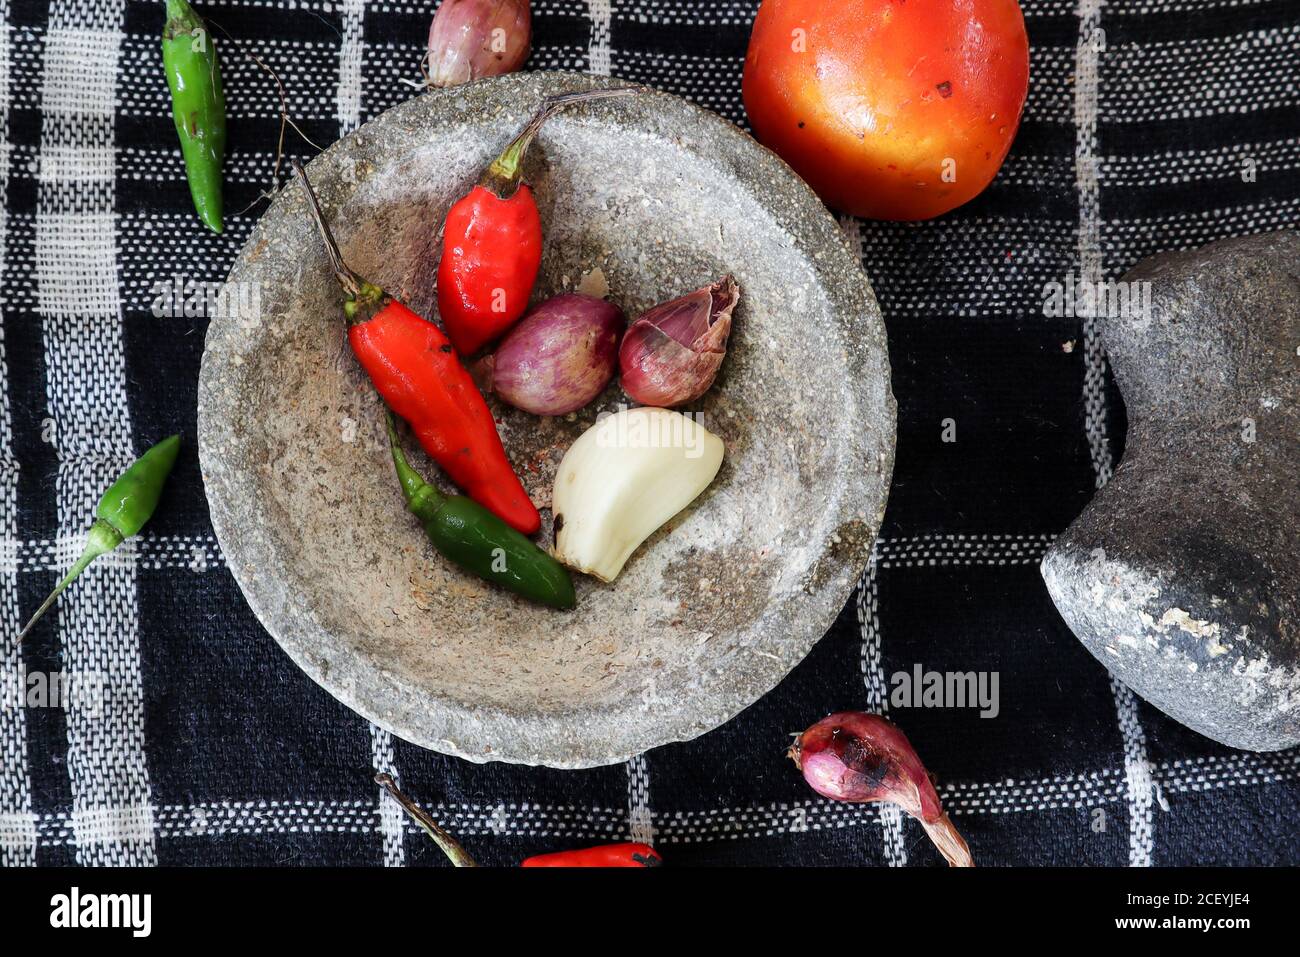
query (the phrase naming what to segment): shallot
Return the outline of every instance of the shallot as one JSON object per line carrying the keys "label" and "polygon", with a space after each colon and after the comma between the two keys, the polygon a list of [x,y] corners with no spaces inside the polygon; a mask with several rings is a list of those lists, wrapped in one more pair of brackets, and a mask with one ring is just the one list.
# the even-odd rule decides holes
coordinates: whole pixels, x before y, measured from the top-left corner
{"label": "shallot", "polygon": [[651,308],[632,323],[620,349],[621,384],[625,392],[634,400],[645,405],[667,407],[684,404],[702,396],[712,384],[725,356],[727,341],[740,290],[734,278],[729,276],[686,295]]}
{"label": "shallot", "polygon": [[494,353],[476,363],[473,372],[482,389],[494,392],[509,405],[537,415],[555,416],[578,410],[598,396],[615,374],[619,339],[626,321],[620,309],[605,300],[578,293],[558,295],[536,307],[508,332]]}
{"label": "shallot", "polygon": [[880,802],[894,803],[919,822],[950,866],[974,867],[968,846],[941,807],[939,797],[921,761],[901,730],[881,716],[860,712],[839,712],[824,718],[799,735],[787,753],[816,792],[831,799],[855,803]]}
{"label": "shallot", "polygon": [[529,0],[443,0],[431,24],[428,43],[428,81],[432,86],[439,87],[458,85],[478,78],[514,72],[521,67],[529,54],[531,35],[531,18]]}

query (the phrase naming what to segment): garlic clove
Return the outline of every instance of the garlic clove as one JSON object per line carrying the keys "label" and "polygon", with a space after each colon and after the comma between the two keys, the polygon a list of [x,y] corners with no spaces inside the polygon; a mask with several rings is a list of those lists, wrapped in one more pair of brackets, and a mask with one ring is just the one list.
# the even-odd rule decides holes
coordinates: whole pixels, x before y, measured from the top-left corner
{"label": "garlic clove", "polygon": [[428,80],[435,88],[458,85],[478,78],[514,72],[522,66],[529,53],[531,34],[531,18],[529,0],[442,0],[431,24],[428,45]]}
{"label": "garlic clove", "polygon": [[666,407],[684,404],[700,397],[710,388],[724,359],[734,310],[739,298],[739,288],[733,277],[729,275],[717,282],[648,310],[629,327],[619,353],[622,387],[631,398],[647,405]]}
{"label": "garlic clove", "polygon": [[555,554],[559,561],[608,583],[617,577],[631,555],[649,536],[689,504],[712,483],[721,465],[724,448],[722,441],[698,423],[680,413],[660,408],[638,407],[601,418],[570,447],[558,468],[552,500],[555,523]]}

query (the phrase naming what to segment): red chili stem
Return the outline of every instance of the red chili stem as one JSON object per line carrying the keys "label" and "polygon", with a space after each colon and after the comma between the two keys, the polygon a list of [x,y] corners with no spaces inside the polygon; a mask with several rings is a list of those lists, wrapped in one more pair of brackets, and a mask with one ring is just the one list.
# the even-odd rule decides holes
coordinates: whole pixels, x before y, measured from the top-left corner
{"label": "red chili stem", "polygon": [[375,782],[385,788],[410,816],[428,832],[434,841],[456,867],[477,867],[477,863],[454,838],[410,798],[398,788],[391,775],[382,772],[375,775]]}
{"label": "red chili stem", "polygon": [[527,150],[544,123],[559,110],[578,102],[622,96],[641,91],[639,87],[618,87],[557,94],[546,97],[538,111],[518,135],[483,173],[480,184],[502,199],[507,199],[516,192],[522,179],[522,163]]}
{"label": "red chili stem", "polygon": [[363,283],[346,265],[320,206],[317,197],[303,168],[297,159],[291,159],[291,164],[302,185],[308,199],[311,214],[324,243],[329,261],[339,283],[348,294],[355,298],[361,295]]}

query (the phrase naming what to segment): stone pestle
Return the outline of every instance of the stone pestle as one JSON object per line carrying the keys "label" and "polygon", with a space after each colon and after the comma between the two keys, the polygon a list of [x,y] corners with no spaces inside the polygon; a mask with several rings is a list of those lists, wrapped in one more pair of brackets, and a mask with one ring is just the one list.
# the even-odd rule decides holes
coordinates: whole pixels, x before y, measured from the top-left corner
{"label": "stone pestle", "polygon": [[[1098,328],[1128,411],[1127,451],[1113,478],[1050,548],[1040,569],[1059,612],[1090,652],[1136,693],[1178,721],[1226,746],[1261,751],[1300,745],[1300,397],[1300,236],[1290,230],[1216,242],[1195,251],[1160,254],[1143,261],[1120,280],[1129,302],[1148,306],[1099,313]],[[1149,282],[1149,307],[1139,292]]]}

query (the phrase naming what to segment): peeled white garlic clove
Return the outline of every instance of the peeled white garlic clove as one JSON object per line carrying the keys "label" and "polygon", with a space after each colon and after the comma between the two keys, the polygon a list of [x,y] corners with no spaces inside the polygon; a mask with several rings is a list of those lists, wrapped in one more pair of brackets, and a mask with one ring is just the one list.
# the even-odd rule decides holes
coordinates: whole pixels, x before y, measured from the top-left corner
{"label": "peeled white garlic clove", "polygon": [[565,564],[607,582],[615,579],[630,556],[646,539],[705,490],[717,474],[723,458],[723,441],[683,414],[662,408],[638,407],[601,418],[571,446],[558,468],[552,500],[556,557]]}

